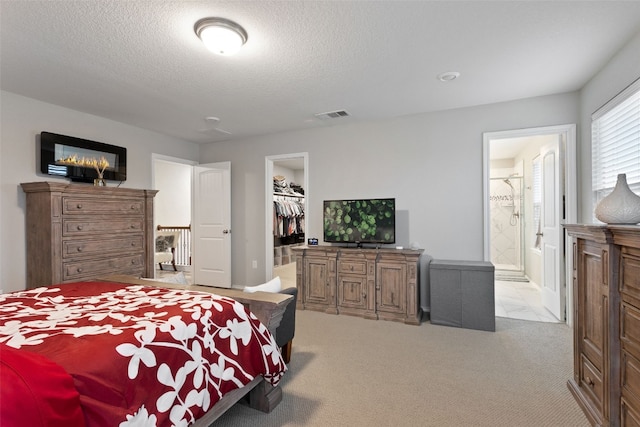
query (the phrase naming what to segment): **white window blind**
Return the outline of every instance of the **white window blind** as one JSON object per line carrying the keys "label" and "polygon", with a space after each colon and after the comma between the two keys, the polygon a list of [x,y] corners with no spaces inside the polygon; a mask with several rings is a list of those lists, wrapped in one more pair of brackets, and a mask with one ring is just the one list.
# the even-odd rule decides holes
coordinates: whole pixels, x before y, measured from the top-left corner
{"label": "white window blind", "polygon": [[625,173],[629,186],[636,194],[640,194],[640,78],[600,109],[592,117],[592,174],[593,208],[603,198],[611,192],[615,186],[618,174]]}

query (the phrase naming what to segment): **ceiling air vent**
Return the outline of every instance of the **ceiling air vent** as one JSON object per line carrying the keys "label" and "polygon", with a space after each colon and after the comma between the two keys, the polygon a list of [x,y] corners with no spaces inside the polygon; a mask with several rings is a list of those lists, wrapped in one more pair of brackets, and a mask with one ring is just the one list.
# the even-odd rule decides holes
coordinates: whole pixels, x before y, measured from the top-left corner
{"label": "ceiling air vent", "polygon": [[347,111],[343,110],[337,110],[339,111],[334,111],[322,113],[315,114],[315,118],[316,117],[323,120],[329,119],[333,119],[350,116],[350,115]]}

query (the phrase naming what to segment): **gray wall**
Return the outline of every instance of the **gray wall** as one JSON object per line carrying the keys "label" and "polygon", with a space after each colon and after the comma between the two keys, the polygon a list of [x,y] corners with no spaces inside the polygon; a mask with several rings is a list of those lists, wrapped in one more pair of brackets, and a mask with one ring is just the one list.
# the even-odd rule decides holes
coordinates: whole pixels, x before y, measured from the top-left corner
{"label": "gray wall", "polygon": [[[4,92],[1,93],[2,125],[0,141],[0,287],[5,291],[23,289],[26,274],[24,214],[25,202],[18,183],[48,179],[36,173],[35,135],[45,130],[127,146],[130,166],[125,187],[147,188],[151,186],[151,153],[204,162],[232,161],[233,255],[233,281],[238,284],[255,284],[265,279],[264,156],[305,152],[309,152],[308,235],[321,237],[321,205],[324,198],[396,196],[399,213],[399,244],[408,246],[410,242],[418,242],[429,255],[438,258],[481,260],[483,255],[482,182],[482,133],[486,132],[572,123],[578,123],[578,156],[579,220],[591,219],[590,116],[594,111],[640,76],[640,33],[623,50],[613,55],[610,63],[579,92],[562,94],[478,107],[425,114],[371,123],[361,123],[260,137],[226,143],[199,146],[141,129]],[[250,269],[251,259],[259,260],[259,269]]]}
{"label": "gray wall", "polygon": [[198,158],[198,145],[179,140],[138,128],[5,92],[1,92],[0,105],[2,113],[2,125],[0,134],[0,287],[4,292],[25,289],[27,264],[25,242],[25,197],[19,183],[45,180],[69,182],[65,179],[49,177],[39,174],[39,167],[36,163],[36,136],[43,130],[127,147],[127,179],[121,187],[134,188],[152,188],[151,175],[152,153],[193,160]]}
{"label": "gray wall", "polygon": [[[483,132],[573,123],[578,120],[578,93],[570,93],[478,107],[410,116],[391,120],[343,125],[253,138],[244,140],[202,146],[200,156],[202,162],[230,161],[232,165],[233,257],[232,275],[234,284],[257,284],[265,279],[265,206],[265,156],[309,152],[309,187],[306,191],[307,237],[322,237],[321,218],[323,200],[341,198],[396,197],[398,245],[407,247],[413,242],[418,242],[427,255],[440,259],[483,260],[482,137]],[[248,262],[252,259],[259,259],[259,269],[251,269]]]}
{"label": "gray wall", "polygon": [[578,201],[580,214],[578,218],[580,222],[592,222],[593,214],[591,188],[591,115],[612,98],[640,77],[640,31],[625,47],[615,54],[604,69],[594,76],[591,80],[580,92],[580,124],[578,129],[580,144],[578,144],[578,159],[579,175],[578,186],[579,196]]}
{"label": "gray wall", "polygon": [[[587,223],[592,217],[591,194],[591,114],[640,76],[640,32],[622,50],[612,53],[610,62],[578,92],[562,94],[469,108],[424,114],[370,123],[353,123],[340,126],[252,138],[241,141],[201,146],[200,157],[201,162],[232,161],[233,259],[232,275],[235,283],[259,283],[265,279],[264,168],[264,156],[304,152],[309,152],[309,187],[307,191],[307,236],[321,237],[321,206],[324,199],[347,197],[397,197],[399,245],[408,246],[410,242],[418,242],[427,254],[435,258],[481,260],[483,256],[482,179],[482,133],[487,132],[577,123],[578,220]],[[250,269],[250,259],[259,259],[259,269]]]}

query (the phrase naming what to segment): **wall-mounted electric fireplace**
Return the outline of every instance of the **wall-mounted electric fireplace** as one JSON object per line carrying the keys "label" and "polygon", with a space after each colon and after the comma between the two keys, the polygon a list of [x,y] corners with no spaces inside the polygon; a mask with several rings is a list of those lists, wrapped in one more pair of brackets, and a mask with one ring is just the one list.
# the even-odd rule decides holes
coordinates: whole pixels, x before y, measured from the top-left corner
{"label": "wall-mounted electric fireplace", "polygon": [[126,180],[126,148],[94,141],[47,132],[40,132],[40,156],[41,172],[48,175],[65,177],[77,182],[91,182],[98,177],[98,172],[92,164],[94,162],[107,161],[108,165],[104,171],[103,178],[107,180],[120,181]]}

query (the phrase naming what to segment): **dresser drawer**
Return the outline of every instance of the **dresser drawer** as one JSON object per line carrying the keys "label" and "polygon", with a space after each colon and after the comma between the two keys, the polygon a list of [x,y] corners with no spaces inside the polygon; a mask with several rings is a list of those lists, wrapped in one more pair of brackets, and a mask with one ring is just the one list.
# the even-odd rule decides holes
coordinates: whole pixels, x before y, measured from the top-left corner
{"label": "dresser drawer", "polygon": [[141,214],[145,211],[143,201],[134,199],[125,199],[121,198],[117,199],[101,198],[63,197],[63,215],[76,214],[115,214],[119,215],[126,214]]}
{"label": "dresser drawer", "polygon": [[596,369],[594,365],[582,354],[580,357],[580,380],[579,385],[581,389],[583,389],[585,394],[598,409],[601,413],[603,409],[603,399],[604,393],[602,375],[600,371]]}
{"label": "dresser drawer", "polygon": [[640,400],[640,361],[627,352],[622,350],[621,371],[621,375],[622,393],[628,397],[630,401],[637,402]]}
{"label": "dresser drawer", "polygon": [[[63,236],[70,236],[86,234],[90,234],[94,235],[98,234],[102,235],[106,233],[141,232],[144,230],[144,220],[135,218],[118,220],[98,220],[94,219],[75,219],[71,220],[67,219],[63,220]],[[97,239],[103,236],[96,236]]]}
{"label": "dresser drawer", "polygon": [[624,294],[628,294],[640,300],[640,251],[630,248],[626,248],[622,251],[621,258],[620,281],[620,291]]}
{"label": "dresser drawer", "polygon": [[628,351],[636,357],[640,359],[640,310],[629,304],[623,301],[621,304],[620,313],[620,337],[623,348]]}
{"label": "dresser drawer", "polygon": [[626,399],[625,397],[622,397],[620,411],[621,409],[621,421],[620,425],[624,427],[640,427],[640,417],[638,413],[638,406],[631,401]]}
{"label": "dresser drawer", "polygon": [[132,274],[141,273],[144,265],[143,258],[145,254],[141,254],[118,257],[106,258],[90,261],[82,261],[63,263],[63,281],[69,281],[78,280],[89,277],[94,277],[101,274]]}
{"label": "dresser drawer", "polygon": [[69,240],[63,242],[63,258],[67,258],[76,257],[80,255],[89,255],[107,253],[114,253],[125,254],[142,252],[144,248],[143,241],[144,239],[142,234],[127,236],[121,238],[105,239],[98,239],[98,238],[83,240]]}
{"label": "dresser drawer", "polygon": [[365,275],[367,272],[367,265],[366,261],[340,261],[338,269],[339,273],[356,274],[360,274]]}

